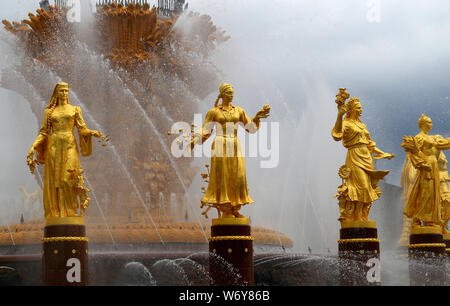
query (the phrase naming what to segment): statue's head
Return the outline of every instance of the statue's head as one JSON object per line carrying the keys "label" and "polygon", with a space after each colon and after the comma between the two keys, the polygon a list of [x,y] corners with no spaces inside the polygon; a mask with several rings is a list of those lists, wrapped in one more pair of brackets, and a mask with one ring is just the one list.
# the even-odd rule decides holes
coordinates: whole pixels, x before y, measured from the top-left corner
{"label": "statue's head", "polygon": [[56,84],[49,103],[47,107],[48,108],[50,109],[56,107],[57,104],[58,106],[58,101],[60,100],[64,100],[68,103],[70,104],[69,99],[68,101],[69,89],[69,84],[68,84],[64,82],[61,82]]}
{"label": "statue's head", "polygon": [[219,88],[220,96],[223,100],[232,101],[234,95],[234,91],[231,85],[227,83],[223,83]]}
{"label": "statue's head", "polygon": [[66,100],[68,99],[69,91],[69,84],[63,82],[56,84],[56,93],[59,100]]}
{"label": "statue's head", "polygon": [[424,114],[422,114],[418,121],[418,125],[421,130],[429,132],[432,128],[432,122],[431,118],[430,118]]}
{"label": "statue's head", "polygon": [[231,85],[227,83],[223,83],[219,88],[219,94],[215,102],[215,107],[219,106],[218,105],[218,103],[221,98],[225,101],[230,102],[233,100],[234,95],[234,91]]}
{"label": "statue's head", "polygon": [[358,98],[354,97],[353,97],[351,98],[350,98],[346,105],[347,107],[347,117],[353,117],[357,118],[361,116],[362,114],[362,107],[360,102]]}

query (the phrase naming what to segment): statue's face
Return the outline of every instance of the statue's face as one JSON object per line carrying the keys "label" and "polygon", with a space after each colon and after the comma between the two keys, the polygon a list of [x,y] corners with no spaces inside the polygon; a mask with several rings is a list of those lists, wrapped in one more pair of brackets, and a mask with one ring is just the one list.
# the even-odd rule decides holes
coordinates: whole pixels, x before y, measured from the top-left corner
{"label": "statue's face", "polygon": [[222,94],[223,101],[224,100],[228,102],[231,102],[233,100],[234,94],[234,90],[230,87],[231,88],[227,88]]}
{"label": "statue's face", "polygon": [[424,116],[425,117],[421,117],[419,121],[419,128],[423,131],[429,132],[432,128],[432,121],[430,117]]}
{"label": "statue's face", "polygon": [[59,86],[57,94],[59,99],[66,101],[67,101],[69,93],[69,89],[68,86]]}
{"label": "statue's face", "polygon": [[429,131],[432,129],[432,122],[431,118],[426,118],[423,123],[422,126],[423,129]]}
{"label": "statue's face", "polygon": [[360,103],[361,102],[357,102],[355,105],[354,112],[357,116],[358,117],[360,117],[362,114],[362,107]]}

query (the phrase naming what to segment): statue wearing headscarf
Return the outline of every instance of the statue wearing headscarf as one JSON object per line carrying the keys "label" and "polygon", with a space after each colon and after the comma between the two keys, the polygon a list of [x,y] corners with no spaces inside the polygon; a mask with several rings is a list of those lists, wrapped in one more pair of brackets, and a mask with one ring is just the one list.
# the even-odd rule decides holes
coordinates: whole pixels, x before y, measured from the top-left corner
{"label": "statue wearing headscarf", "polygon": [[368,130],[366,126],[360,119],[362,112],[362,107],[358,98],[352,97],[346,104],[345,100],[350,96],[343,88],[337,96],[336,101],[338,108],[338,114],[336,122],[332,130],[332,136],[335,141],[342,141],[343,146],[348,150],[345,164],[339,169],[339,175],[343,180],[343,184],[339,187],[336,195],[339,200],[340,212],[339,220],[342,224],[348,222],[368,222],[370,208],[372,203],[379,198],[381,191],[377,183],[382,179],[390,172],[386,170],[375,170],[373,163],[373,159],[392,159],[396,154],[386,153],[379,149],[371,138]]}
{"label": "statue wearing headscarf", "polygon": [[413,166],[418,170],[418,174],[414,184],[410,192],[404,208],[404,214],[408,217],[413,219],[413,227],[431,226],[440,228],[442,225],[442,205],[441,198],[443,190],[441,187],[440,172],[438,162],[442,150],[450,149],[450,138],[445,139],[439,135],[428,135],[432,128],[432,120],[423,113],[418,122],[421,132],[414,137],[404,137],[402,146],[409,155]]}
{"label": "statue wearing headscarf", "polygon": [[[45,217],[48,220],[52,218],[76,217],[82,215],[89,203],[88,190],[84,185],[83,172],[80,165],[79,152],[73,128],[77,127],[82,156],[89,156],[92,151],[92,136],[101,137],[101,133],[87,128],[83,118],[81,108],[70,104],[68,97],[69,87],[68,83],[58,83],[55,87],[49,103],[44,112],[44,117],[40,131],[27,156],[28,164],[33,174],[36,162],[44,165],[44,175],[43,198]],[[37,160],[33,160],[35,153]],[[77,212],[80,207],[80,213]]]}
{"label": "statue wearing headscarf", "polygon": [[[268,118],[271,106],[266,105],[258,112],[253,119],[250,119],[242,108],[231,104],[233,99],[234,91],[230,84],[224,83],[219,87],[219,95],[215,103],[215,107],[208,111],[203,127],[199,132],[195,134],[191,142],[191,149],[198,143],[202,143],[208,139],[212,133],[214,128],[216,129],[216,136],[212,145],[212,153],[208,187],[204,196],[201,200],[202,206],[214,207],[218,210],[219,218],[242,218],[245,217],[238,212],[241,206],[254,202],[248,194],[245,165],[245,160],[242,154],[241,144],[237,136],[238,128],[241,124],[248,133],[255,133],[259,128],[261,118]],[[220,99],[222,99],[222,104],[218,104]],[[202,214],[206,215],[206,211]]]}

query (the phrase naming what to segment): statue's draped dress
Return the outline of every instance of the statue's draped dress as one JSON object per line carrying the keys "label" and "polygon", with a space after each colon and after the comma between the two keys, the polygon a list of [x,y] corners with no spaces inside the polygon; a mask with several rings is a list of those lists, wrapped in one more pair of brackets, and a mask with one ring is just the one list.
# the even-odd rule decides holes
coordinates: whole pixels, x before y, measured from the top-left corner
{"label": "statue's draped dress", "polygon": [[230,110],[224,110],[221,105],[212,109],[208,112],[201,132],[203,141],[210,136],[214,127],[216,128],[216,135],[212,145],[211,162],[208,187],[204,196],[201,200],[202,203],[215,204],[220,205],[229,203],[233,206],[249,204],[254,202],[249,195],[247,185],[244,156],[242,154],[241,144],[237,136],[238,126],[236,123],[240,122],[247,126],[252,125],[248,132],[254,132],[259,128],[259,124],[252,124],[251,120],[242,108],[232,105]]}
{"label": "statue's draped dress", "polygon": [[[410,193],[418,175],[418,170],[414,166],[411,161],[410,153],[407,152],[405,158],[404,163],[401,174],[400,184],[403,189],[402,198],[405,207]],[[411,230],[412,219],[403,214],[403,227],[401,237],[399,242],[399,246],[407,246],[409,243],[409,238]]]}
{"label": "statue's draped dress", "polygon": [[348,149],[345,165],[351,170],[350,175],[346,182],[348,190],[348,197],[350,201],[355,202],[370,203],[378,199],[381,192],[378,186],[378,181],[390,172],[386,170],[374,170],[372,156],[372,152],[376,145],[372,140],[365,124],[358,120],[346,119],[343,121],[342,132],[338,133],[333,127],[332,134],[333,138],[337,141],[342,140],[344,147]]}
{"label": "statue's draped dress", "polygon": [[448,185],[450,178],[449,178],[447,166],[448,162],[444,153],[441,150],[438,160],[438,166],[440,174],[440,189],[442,208],[442,219],[445,221],[450,219],[450,189]]}
{"label": "statue's draped dress", "polygon": [[[440,135],[432,136],[420,133],[414,137],[416,145],[420,151],[416,154],[410,154],[411,161],[415,167],[419,169],[419,173],[409,195],[408,199],[404,208],[404,214],[409,217],[418,219],[422,221],[438,223],[442,222],[441,200],[440,195],[440,176],[438,166],[438,159],[440,154],[440,150],[450,149],[450,139],[442,139]],[[420,165],[427,165],[431,167],[431,171],[426,170]]]}
{"label": "statue's draped dress", "polygon": [[35,142],[37,158],[38,162],[45,164],[44,171],[44,179],[43,196],[45,217],[71,217],[78,216],[78,209],[79,205],[77,196],[76,183],[71,173],[82,173],[80,165],[79,154],[73,127],[77,126],[80,143],[81,152],[83,156],[89,156],[92,152],[92,137],[87,128],[82,116],[82,112],[80,107],[68,104],[63,108],[55,108],[51,115],[49,109],[45,110],[43,122],[38,136]]}

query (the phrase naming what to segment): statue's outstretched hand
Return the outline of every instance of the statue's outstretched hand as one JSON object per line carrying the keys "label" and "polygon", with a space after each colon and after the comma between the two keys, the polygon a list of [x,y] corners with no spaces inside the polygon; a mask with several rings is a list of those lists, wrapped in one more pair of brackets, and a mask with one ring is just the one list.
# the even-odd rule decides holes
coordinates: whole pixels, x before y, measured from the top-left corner
{"label": "statue's outstretched hand", "polygon": [[29,159],[33,160],[34,158],[34,154],[35,152],[34,147],[31,147],[28,153],[27,158],[28,159]]}
{"label": "statue's outstretched hand", "polygon": [[393,153],[391,154],[387,154],[389,155],[384,158],[387,158],[389,160],[390,160],[395,157],[395,154]]}
{"label": "statue's outstretched hand", "polygon": [[101,132],[95,130],[91,130],[90,132],[92,136],[99,138],[103,136]]}
{"label": "statue's outstretched hand", "polygon": [[381,159],[385,158],[389,160],[395,157],[395,154],[385,153],[381,153],[383,154],[378,154],[373,157],[373,158],[379,160],[377,159]]}
{"label": "statue's outstretched hand", "polygon": [[255,117],[258,118],[268,118],[270,114],[270,109],[271,111],[270,105],[266,104],[256,113]]}

